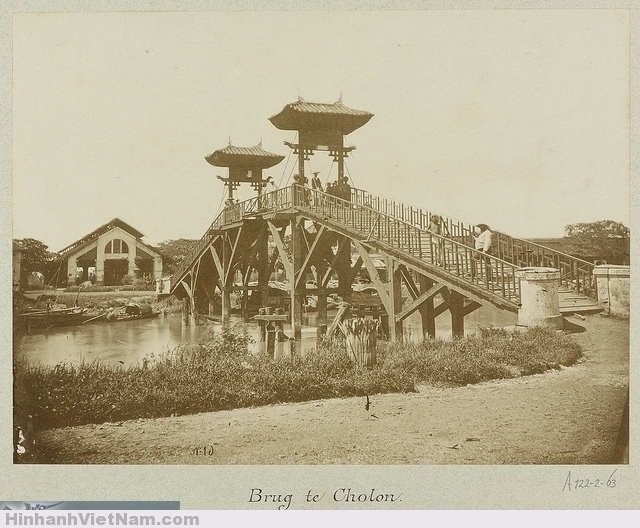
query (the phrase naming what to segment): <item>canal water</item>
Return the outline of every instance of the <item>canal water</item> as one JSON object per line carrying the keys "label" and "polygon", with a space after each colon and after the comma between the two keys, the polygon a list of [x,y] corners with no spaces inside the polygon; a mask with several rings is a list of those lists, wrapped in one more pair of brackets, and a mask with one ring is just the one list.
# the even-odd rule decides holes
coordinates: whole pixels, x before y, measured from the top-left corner
{"label": "canal water", "polygon": [[[172,350],[178,345],[195,343],[208,331],[218,331],[222,326],[218,323],[194,326],[184,326],[180,315],[166,315],[153,319],[91,324],[62,328],[52,328],[45,332],[19,335],[14,339],[14,358],[32,363],[51,366],[61,363],[75,363],[99,361],[106,362],[121,362],[127,365],[138,363],[147,357]],[[479,326],[511,326],[516,324],[516,314],[508,314],[492,307],[482,307],[465,318],[465,332],[469,334],[475,332]],[[303,352],[315,347],[316,323],[316,313],[304,315],[302,335]],[[414,341],[421,340],[421,327],[419,315],[415,313],[404,324],[405,338]],[[446,311],[436,319],[436,336],[447,337],[451,335],[451,319]],[[249,335],[254,341],[252,348],[256,350],[259,332],[257,323],[243,323],[239,317],[232,317],[231,324],[246,328]],[[292,335],[290,326],[284,325],[285,334]],[[334,316],[329,312],[329,320]]]}

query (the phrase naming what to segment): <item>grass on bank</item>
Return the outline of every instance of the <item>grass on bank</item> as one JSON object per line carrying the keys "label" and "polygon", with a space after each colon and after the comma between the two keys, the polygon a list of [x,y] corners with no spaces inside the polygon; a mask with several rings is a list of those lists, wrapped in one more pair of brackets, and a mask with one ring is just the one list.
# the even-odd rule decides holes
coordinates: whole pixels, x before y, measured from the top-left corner
{"label": "grass on bank", "polygon": [[247,335],[233,331],[212,334],[197,345],[183,346],[161,356],[149,358],[145,363],[128,367],[106,363],[62,364],[52,367],[16,364],[15,380],[27,393],[32,406],[31,412],[39,429],[203,412],[277,403],[381,393],[414,391],[418,384],[444,384],[453,386],[537,373],[575,363],[581,354],[580,347],[566,335],[539,328],[514,333],[488,327],[477,335],[454,340],[431,340],[416,344],[394,345],[382,342],[377,350],[378,364],[371,368],[359,368],[350,360],[342,343],[325,343],[305,356],[276,360],[249,352]]}

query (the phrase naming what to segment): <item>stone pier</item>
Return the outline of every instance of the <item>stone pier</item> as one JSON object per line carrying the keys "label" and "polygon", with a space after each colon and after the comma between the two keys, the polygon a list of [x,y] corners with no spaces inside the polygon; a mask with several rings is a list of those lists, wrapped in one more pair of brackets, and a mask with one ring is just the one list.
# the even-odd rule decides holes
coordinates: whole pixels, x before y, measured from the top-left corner
{"label": "stone pier", "polygon": [[628,318],[630,313],[630,266],[606,265],[601,265],[594,268],[593,274],[596,281],[597,293],[597,300],[604,308],[605,314]]}
{"label": "stone pier", "polygon": [[521,298],[521,307],[518,313],[518,324],[522,326],[544,326],[558,330],[563,328],[563,319],[560,313],[558,288],[560,276],[560,272],[556,268],[533,267],[519,269],[515,272],[516,278],[520,280]]}

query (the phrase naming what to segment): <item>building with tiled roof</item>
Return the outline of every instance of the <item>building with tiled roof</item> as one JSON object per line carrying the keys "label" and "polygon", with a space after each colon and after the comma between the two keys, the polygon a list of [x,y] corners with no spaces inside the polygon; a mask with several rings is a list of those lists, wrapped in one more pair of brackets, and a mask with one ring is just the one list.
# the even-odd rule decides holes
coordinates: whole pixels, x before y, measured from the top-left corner
{"label": "building with tiled roof", "polygon": [[78,284],[84,281],[92,279],[93,272],[96,284],[117,285],[121,284],[125,276],[135,277],[136,276],[160,279],[162,275],[162,255],[154,248],[141,240],[144,235],[132,226],[118,218],[114,218],[66,247],[59,252],[67,261],[67,281],[68,285]]}

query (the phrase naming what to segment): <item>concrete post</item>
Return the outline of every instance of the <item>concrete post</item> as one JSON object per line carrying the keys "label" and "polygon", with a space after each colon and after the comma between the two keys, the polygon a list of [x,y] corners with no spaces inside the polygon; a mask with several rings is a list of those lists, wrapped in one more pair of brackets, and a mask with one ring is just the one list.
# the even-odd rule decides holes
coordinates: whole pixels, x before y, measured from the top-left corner
{"label": "concrete post", "polygon": [[103,285],[104,283],[105,251],[105,241],[101,239],[98,239],[97,247],[96,266],[96,281],[97,285]]}
{"label": "concrete post", "polygon": [[558,289],[560,273],[556,268],[532,267],[518,269],[515,273],[516,279],[520,279],[521,307],[518,313],[518,324],[524,326],[544,326],[558,330],[563,328],[563,319],[559,309],[559,300]]}
{"label": "concrete post", "polygon": [[[69,257],[68,260],[67,274],[68,286],[72,286],[76,284],[77,274],[77,259],[74,257]],[[25,286],[26,288],[26,283]]]}
{"label": "concrete post", "polygon": [[597,295],[597,300],[604,308],[605,314],[628,318],[630,315],[630,266],[606,265],[601,265],[594,268],[593,274],[596,281]]}
{"label": "concrete post", "polygon": [[153,274],[155,279],[161,279],[162,277],[162,257],[158,256],[159,257],[154,257],[153,268]]}

